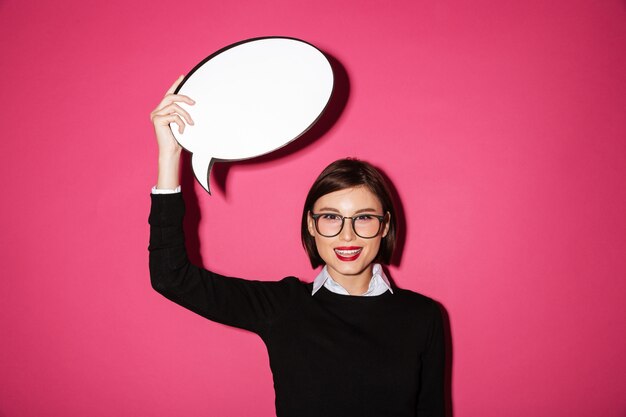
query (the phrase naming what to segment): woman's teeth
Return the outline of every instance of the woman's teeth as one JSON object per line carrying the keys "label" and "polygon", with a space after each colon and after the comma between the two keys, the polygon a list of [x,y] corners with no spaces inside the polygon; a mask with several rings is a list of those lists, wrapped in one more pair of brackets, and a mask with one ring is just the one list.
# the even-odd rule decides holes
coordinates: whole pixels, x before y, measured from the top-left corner
{"label": "woman's teeth", "polygon": [[362,249],[360,247],[359,249],[343,250],[338,249],[334,249],[335,252],[339,255],[344,257],[348,257],[353,256],[361,252]]}

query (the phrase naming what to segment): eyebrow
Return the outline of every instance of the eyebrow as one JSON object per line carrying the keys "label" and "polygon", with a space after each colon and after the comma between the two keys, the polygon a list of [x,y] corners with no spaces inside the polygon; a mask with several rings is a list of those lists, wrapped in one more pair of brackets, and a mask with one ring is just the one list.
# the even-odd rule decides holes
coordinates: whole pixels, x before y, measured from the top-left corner
{"label": "eyebrow", "polygon": [[[369,213],[378,211],[372,208],[363,208],[365,209],[360,209],[354,212],[353,215],[363,213]],[[340,215],[340,211],[337,209],[329,207],[322,207],[324,208],[320,208],[318,212],[330,212],[339,213]]]}

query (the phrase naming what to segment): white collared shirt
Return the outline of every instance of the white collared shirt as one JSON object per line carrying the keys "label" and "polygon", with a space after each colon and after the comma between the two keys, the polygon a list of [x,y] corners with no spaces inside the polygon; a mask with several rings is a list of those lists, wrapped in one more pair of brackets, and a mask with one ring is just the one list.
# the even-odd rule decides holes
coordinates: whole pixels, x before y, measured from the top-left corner
{"label": "white collared shirt", "polygon": [[[372,271],[372,276],[367,291],[359,296],[375,296],[380,295],[388,290],[393,295],[393,291],[389,282],[380,264],[374,264]],[[331,277],[327,270],[327,266],[324,267],[315,279],[313,285],[312,296],[323,286],[328,290],[334,293],[344,295],[350,295],[348,291],[344,288]],[[155,185],[151,190],[152,194],[171,194],[181,192],[181,188],[180,185],[174,189],[157,189]]]}
{"label": "white collared shirt", "polygon": [[[387,291],[393,294],[393,291],[389,282],[380,264],[373,264],[372,275],[367,291],[359,296],[375,296],[380,295]],[[350,295],[348,291],[333,279],[328,272],[326,265],[314,280],[312,294],[313,295],[323,286],[328,290],[334,293],[344,295]]]}

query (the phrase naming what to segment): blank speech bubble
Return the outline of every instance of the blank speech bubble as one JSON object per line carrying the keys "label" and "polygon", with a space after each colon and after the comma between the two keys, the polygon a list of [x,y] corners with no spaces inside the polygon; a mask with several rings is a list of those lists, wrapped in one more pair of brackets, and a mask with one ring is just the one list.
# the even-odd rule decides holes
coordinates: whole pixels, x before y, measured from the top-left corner
{"label": "blank speech bubble", "polygon": [[183,134],[172,128],[175,138],[183,148],[192,153],[192,167],[196,178],[210,195],[209,177],[212,166],[216,161],[243,160],[266,154],[280,148],[299,137],[317,121],[328,104],[333,88],[333,72],[329,62],[322,52],[310,44],[297,39],[280,37],[269,37],[242,41],[219,50],[202,61],[186,76],[175,92],[194,98],[196,105],[185,107],[196,124],[186,126]]}

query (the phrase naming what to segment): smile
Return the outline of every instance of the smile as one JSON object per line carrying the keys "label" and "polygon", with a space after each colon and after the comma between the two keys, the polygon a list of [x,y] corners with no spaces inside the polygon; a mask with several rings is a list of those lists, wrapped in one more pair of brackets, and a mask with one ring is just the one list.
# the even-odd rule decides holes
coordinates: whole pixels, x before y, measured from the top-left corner
{"label": "smile", "polygon": [[338,259],[342,261],[354,261],[359,257],[361,253],[363,248],[359,247],[341,247],[333,249]]}

